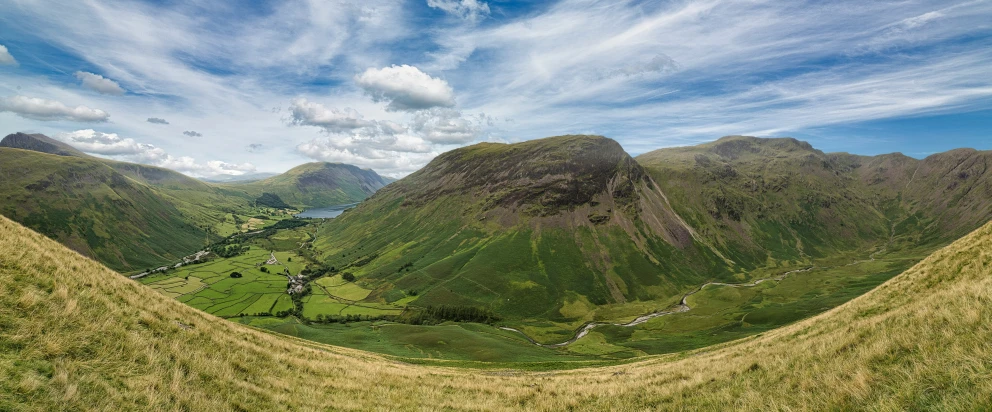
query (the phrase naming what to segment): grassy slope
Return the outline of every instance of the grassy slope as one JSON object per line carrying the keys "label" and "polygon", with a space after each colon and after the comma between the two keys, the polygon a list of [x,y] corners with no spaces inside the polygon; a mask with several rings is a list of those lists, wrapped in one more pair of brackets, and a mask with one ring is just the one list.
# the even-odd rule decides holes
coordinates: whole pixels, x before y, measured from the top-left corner
{"label": "grassy slope", "polygon": [[323,207],[353,203],[363,200],[390,182],[371,170],[363,169],[350,165],[334,163],[315,162],[301,165],[279,175],[253,182],[221,184],[221,186],[257,197],[264,193],[272,193],[277,195],[285,202],[295,207],[302,208]]}
{"label": "grassy slope", "polygon": [[[165,168],[103,159],[87,155],[67,144],[43,135],[17,133],[6,136],[0,143],[0,212],[120,271],[133,272],[169,263],[200,248],[207,242],[236,231],[235,216],[243,221],[262,212],[252,206],[257,194],[239,185],[208,184]],[[274,192],[305,205],[326,201],[332,204],[356,202],[383,185],[375,173],[350,166],[313,163],[301,166],[285,174],[255,184],[259,189]],[[338,177],[337,170],[344,170],[353,175],[351,180]],[[309,183],[302,186],[295,184],[301,180]]]}
{"label": "grassy slope", "polygon": [[207,233],[191,222],[170,202],[163,198],[152,188],[123,176],[102,162],[90,157],[61,156],[17,149],[0,148],[0,212],[105,263],[114,269],[126,271],[144,269],[172,261],[203,246],[208,237]]}
{"label": "grassy slope", "polygon": [[[564,136],[510,145],[481,144],[448,152],[418,172],[383,189],[361,205],[324,225],[314,246],[328,265],[353,273],[366,285],[387,301],[416,293],[415,305],[463,305],[488,307],[511,321],[538,319],[551,320],[534,326],[568,332],[582,322],[594,318],[597,305],[669,298],[704,281],[706,277],[728,278],[731,273],[717,256],[694,242],[653,189],[640,168],[614,141],[600,137]],[[593,223],[592,215],[609,218],[605,223]],[[631,305],[631,315],[645,309]]]}
{"label": "grassy slope", "polygon": [[659,183],[678,212],[701,234],[736,262],[758,264],[768,260],[789,260],[828,256],[841,251],[882,246],[892,238],[891,248],[938,248],[967,233],[992,218],[992,152],[959,149],[916,160],[897,153],[871,157],[842,153],[824,154],[804,142],[789,138],[765,139],[742,136],[727,136],[717,141],[696,146],[662,149],[639,155],[637,159]]}
{"label": "grassy slope", "polygon": [[398,363],[365,353],[271,335],[211,317],[126,279],[3,217],[0,225],[0,409],[50,410],[65,409],[185,409],[189,410],[478,408],[483,409],[565,409],[724,408],[814,410],[859,408],[881,410],[928,409],[976,410],[992,402],[992,348],[987,343],[992,337],[992,223],[941,250],[880,287],[829,312],[762,335],[696,351],[619,366],[546,373],[499,373]]}

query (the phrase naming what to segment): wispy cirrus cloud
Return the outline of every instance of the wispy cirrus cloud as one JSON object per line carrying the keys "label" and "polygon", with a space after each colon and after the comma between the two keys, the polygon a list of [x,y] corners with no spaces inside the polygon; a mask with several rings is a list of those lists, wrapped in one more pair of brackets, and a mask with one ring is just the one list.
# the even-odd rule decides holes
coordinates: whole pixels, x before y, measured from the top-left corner
{"label": "wispy cirrus cloud", "polygon": [[[133,3],[120,1],[59,3],[15,0],[0,16],[5,45],[18,52],[18,65],[0,69],[0,96],[32,96],[114,114],[113,128],[175,153],[197,153],[198,157],[221,158],[233,152],[272,171],[284,170],[308,158],[349,162],[396,175],[411,172],[442,150],[487,139],[514,141],[567,133],[596,133],[611,136],[635,153],[660,147],[710,140],[724,134],[779,135],[873,120],[992,109],[992,82],[985,73],[992,64],[992,3],[983,0],[866,2],[850,0],[782,2],[711,0],[671,2],[571,0],[517,3],[456,0],[322,2],[305,0],[239,5],[204,2]],[[48,116],[0,113],[6,124],[52,132],[63,131],[76,108],[65,105]],[[129,89],[123,95],[89,93],[77,86],[76,72],[96,73]],[[22,52],[37,44],[48,45],[46,60]],[[174,139],[190,127],[211,139]],[[243,150],[247,141],[266,145],[264,152]],[[150,113],[172,124],[146,122]]]}

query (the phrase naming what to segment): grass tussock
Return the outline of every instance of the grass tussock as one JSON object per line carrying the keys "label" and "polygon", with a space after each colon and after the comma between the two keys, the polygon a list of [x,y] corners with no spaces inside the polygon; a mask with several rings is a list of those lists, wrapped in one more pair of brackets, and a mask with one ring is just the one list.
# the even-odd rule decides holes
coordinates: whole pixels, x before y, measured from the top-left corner
{"label": "grass tussock", "polygon": [[153,409],[157,410],[390,409],[564,410],[723,409],[780,410],[977,410],[992,403],[992,307],[992,224],[986,225],[867,294],[822,315],[758,336],[682,354],[663,356],[621,366],[538,373],[498,372],[410,365],[362,352],[268,334],[205,314],[129,280],[5,218],[0,218],[0,410]]}

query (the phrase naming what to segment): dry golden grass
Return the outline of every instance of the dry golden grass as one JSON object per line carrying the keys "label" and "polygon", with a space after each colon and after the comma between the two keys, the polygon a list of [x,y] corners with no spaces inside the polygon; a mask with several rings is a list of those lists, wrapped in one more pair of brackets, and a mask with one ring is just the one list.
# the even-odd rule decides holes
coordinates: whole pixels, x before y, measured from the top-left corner
{"label": "dry golden grass", "polygon": [[524,408],[546,410],[580,409],[611,410],[675,409],[828,410],[976,410],[992,404],[992,225],[986,225],[871,292],[822,315],[759,336],[686,353],[654,358],[622,366],[552,372],[499,372],[407,365],[360,351],[332,347],[254,330],[202,313],[129,280],[5,218],[0,218],[0,410],[122,410],[142,409],[169,410],[358,409],[362,410],[449,409],[503,410]]}

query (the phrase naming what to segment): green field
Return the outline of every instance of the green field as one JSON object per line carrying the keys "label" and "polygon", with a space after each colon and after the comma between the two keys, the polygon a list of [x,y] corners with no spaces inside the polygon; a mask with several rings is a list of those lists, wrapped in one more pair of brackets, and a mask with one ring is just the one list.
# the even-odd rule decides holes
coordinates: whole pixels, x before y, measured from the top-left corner
{"label": "green field", "polygon": [[[211,260],[205,263],[186,266],[163,273],[140,278],[140,282],[192,306],[221,317],[231,317],[243,315],[272,314],[292,308],[292,304],[286,292],[286,277],[280,274],[282,266],[266,265],[271,273],[263,273],[258,266],[269,258],[269,252],[253,246],[247,253],[232,258]],[[242,273],[243,277],[234,279],[230,276],[232,272]]]}

